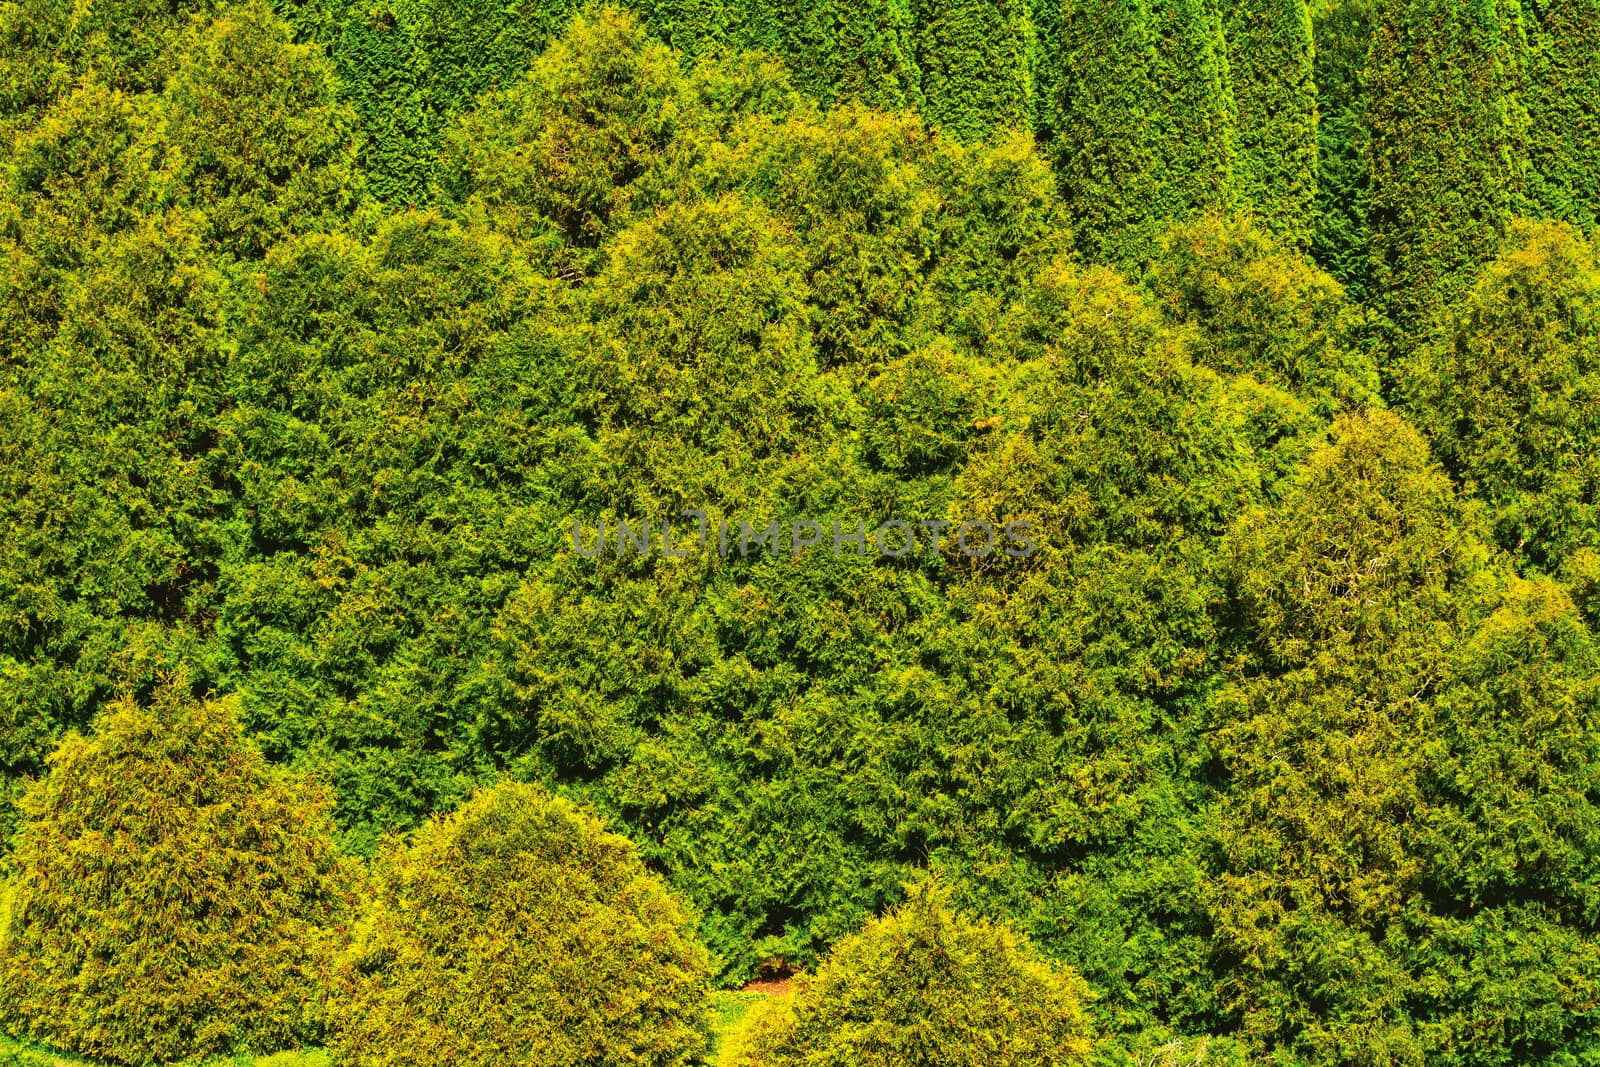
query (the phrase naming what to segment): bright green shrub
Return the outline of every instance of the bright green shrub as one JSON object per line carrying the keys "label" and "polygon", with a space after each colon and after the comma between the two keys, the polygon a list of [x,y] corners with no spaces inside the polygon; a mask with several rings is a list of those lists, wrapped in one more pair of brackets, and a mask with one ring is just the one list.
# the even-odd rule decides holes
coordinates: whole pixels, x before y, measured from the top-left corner
{"label": "bright green shrub", "polygon": [[1525,192],[1528,153],[1526,112],[1520,100],[1525,46],[1517,0],[1409,0],[1379,6],[1365,79],[1368,93],[1372,295],[1390,353],[1406,352],[1436,326],[1439,313],[1462,294],[1479,266],[1492,256],[1505,227]]}
{"label": "bright green shrub", "polygon": [[15,1032],[93,1057],[123,1063],[144,1063],[237,1049],[269,1050],[300,1045],[321,1035],[328,972],[348,907],[348,878],[333,850],[329,800],[322,789],[272,770],[239,731],[232,702],[196,702],[182,677],[163,684],[146,707],[126,698],[101,712],[91,736],[69,735],[51,757],[49,773],[26,793],[14,860],[18,876],[9,922],[0,941],[0,1015]]}
{"label": "bright green shrub", "polygon": [[502,92],[491,95],[445,134],[452,154],[453,182],[462,196],[482,205],[496,229],[521,237],[592,247],[613,230],[613,221],[627,211],[640,176],[660,164],[680,119],[671,100],[680,77],[678,59],[668,48],[648,37],[635,16],[607,8],[577,20],[568,33],[540,56],[526,76]]}
{"label": "bright green shrub", "polygon": [[590,289],[596,331],[576,362],[578,409],[594,423],[612,499],[624,515],[667,514],[670,505],[749,509],[783,484],[812,476],[815,454],[827,449],[826,431],[838,420],[842,398],[824,388],[806,327],[804,283],[795,266],[801,260],[762,207],[733,196],[669,209],[620,233],[608,248],[609,261]]}
{"label": "bright green shrub", "polygon": [[179,154],[175,177],[184,202],[204,212],[217,245],[237,256],[258,257],[274,242],[295,233],[333,226],[354,198],[353,113],[336,98],[332,67],[316,46],[291,44],[289,30],[262,0],[221,8],[213,21],[186,37],[165,93],[165,142]]}
{"label": "bright green shrub", "polygon": [[1223,5],[1227,55],[1237,113],[1237,184],[1240,200],[1253,206],[1265,226],[1296,250],[1304,249],[1310,237],[1317,186],[1317,96],[1314,78],[1312,23],[1306,0],[1242,0]]}
{"label": "bright green shrub", "polygon": [[1234,596],[1246,645],[1229,686],[1214,697],[1215,745],[1231,775],[1216,827],[1226,858],[1210,895],[1225,1005],[1243,1019],[1242,1035],[1262,1049],[1280,1048],[1305,1063],[1336,1064],[1419,1062],[1425,1041],[1408,1007],[1416,991],[1403,947],[1393,944],[1401,917],[1416,904],[1417,830],[1426,825],[1420,769],[1432,726],[1430,708],[1452,647],[1468,629],[1471,585],[1486,556],[1466,530],[1448,481],[1429,459],[1422,437],[1387,411],[1336,420],[1333,441],[1308,458],[1279,505],[1242,514],[1227,546]]}
{"label": "bright green shrub", "polygon": [[1515,222],[1500,255],[1486,267],[1465,299],[1451,311],[1440,337],[1419,352],[1411,370],[1413,411],[1448,468],[1489,505],[1494,540],[1521,559],[1554,574],[1578,547],[1600,547],[1600,290],[1600,270],[1592,244],[1567,223]]}
{"label": "bright green shrub", "polygon": [[1186,337],[1192,360],[1222,373],[1251,375],[1296,394],[1321,410],[1362,407],[1377,398],[1377,369],[1352,340],[1355,312],[1346,302],[1340,285],[1302,256],[1288,250],[1251,217],[1209,213],[1164,233],[1145,281],[1161,311],[1172,323],[1196,327]]}
{"label": "bright green shrub", "polygon": [[377,873],[377,895],[357,943],[349,990],[331,1046],[342,1062],[357,1067],[444,1062],[470,1067],[515,1062],[543,1067],[591,1064],[600,1067],[674,1067],[694,1063],[706,1048],[709,1011],[706,952],[689,931],[683,909],[641,862],[634,846],[576,807],[533,786],[505,783],[478,793],[461,808],[420,828],[410,846],[385,856]]}
{"label": "bright green shrub", "polygon": [[1592,0],[1532,0],[1524,5],[1530,49],[1525,96],[1529,119],[1529,198],[1537,214],[1570,220],[1590,233],[1600,219],[1600,4]]}
{"label": "bright green shrub", "polygon": [[159,91],[173,70],[174,47],[193,15],[207,13],[213,5],[207,0],[123,0],[90,6],[76,5],[66,0],[23,0],[0,9],[0,129],[25,128],[42,111],[87,75],[111,88],[130,94]]}
{"label": "bright green shrub", "polygon": [[1032,945],[1004,926],[968,920],[949,911],[943,895],[925,886],[912,900],[834,946],[814,977],[802,978],[792,1001],[756,1017],[737,1061],[739,1067],[842,1067],[872,1063],[959,1067],[982,1065],[1036,1067],[1087,1063],[1090,1045],[1082,1004],[1088,992],[1078,975],[1047,962]]}
{"label": "bright green shrub", "polygon": [[1234,200],[1235,113],[1223,40],[1214,7],[1203,0],[1096,0],[1068,5],[1063,35],[1059,125],[1054,133],[1056,162],[1064,196],[1075,222],[1078,246],[1090,259],[1127,266],[1139,263],[1162,223],[1204,207],[1229,204]]}
{"label": "bright green shrub", "polygon": [[1000,127],[1028,128],[1032,118],[1032,54],[1034,48],[1031,11],[1027,0],[953,0],[950,4],[921,0],[913,5],[917,63],[921,76],[922,112],[931,125],[952,137],[972,141]]}

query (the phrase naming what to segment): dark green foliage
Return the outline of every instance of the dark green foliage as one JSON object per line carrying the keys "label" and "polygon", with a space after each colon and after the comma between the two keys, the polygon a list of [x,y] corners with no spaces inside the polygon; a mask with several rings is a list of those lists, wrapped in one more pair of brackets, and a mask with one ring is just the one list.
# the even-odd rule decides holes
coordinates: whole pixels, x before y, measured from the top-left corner
{"label": "dark green foliage", "polygon": [[444,1062],[471,1067],[517,1062],[539,1067],[591,1064],[597,1067],[675,1067],[700,1062],[709,1017],[706,950],[694,940],[684,911],[627,840],[605,830],[595,818],[536,787],[508,782],[477,794],[458,810],[420,828],[410,846],[387,854],[378,868],[376,898],[355,949],[350,991],[341,1006],[333,1047],[341,1062],[358,1067]]}
{"label": "dark green foliage", "polygon": [[1517,0],[1407,0],[1379,7],[1364,82],[1368,96],[1372,289],[1385,347],[1392,353],[1402,353],[1436,325],[1440,312],[1463,293],[1476,269],[1493,254],[1504,228],[1524,196],[1528,156],[1526,111],[1520,99],[1526,48]]}
{"label": "dark green foliage", "polygon": [[1374,0],[1325,0],[1313,13],[1315,54],[1314,73],[1318,107],[1316,196],[1311,255],[1357,300],[1366,300],[1370,270],[1370,208],[1371,180],[1366,90],[1362,80],[1374,26]]}
{"label": "dark green foliage", "polygon": [[102,711],[89,738],[70,734],[51,757],[49,773],[25,795],[14,860],[18,874],[6,927],[0,934],[0,1016],[10,1028],[56,1046],[119,1063],[159,1062],[239,1048],[267,1051],[300,1045],[321,1035],[328,973],[348,914],[350,877],[333,854],[329,798],[322,789],[272,770],[239,731],[232,702],[196,702],[182,677],[163,684],[147,708],[125,699]]}
{"label": "dark green foliage", "polygon": [[916,28],[916,57],[921,76],[922,111],[931,125],[949,135],[966,140],[974,140],[1000,127],[1028,128],[1032,119],[1033,82],[1031,64],[1034,54],[1032,14],[1026,0],[954,0],[948,4],[921,0],[912,7]]}
{"label": "dark green foliage", "polygon": [[1003,926],[971,921],[951,913],[941,894],[925,885],[911,901],[839,943],[821,965],[815,977],[804,979],[793,999],[757,1018],[733,1062],[741,1067],[839,1067],[867,1063],[913,1063],[936,1067],[963,1067],[993,1064],[1057,1067],[1088,1062],[1089,1041],[1081,1004],[1087,992],[1077,975],[1048,964],[1032,945]]}
{"label": "dark green foliage", "polygon": [[1591,243],[1567,224],[1521,222],[1514,226],[1499,257],[1488,265],[1460,306],[1453,309],[1439,338],[1420,351],[1412,369],[1416,414],[1448,468],[1488,504],[1494,540],[1527,563],[1555,574],[1577,548],[1600,547],[1600,518],[1596,512],[1600,481],[1600,273]]}
{"label": "dark green foliage", "polygon": [[340,86],[340,97],[354,110],[361,132],[361,163],[370,195],[398,207],[420,207],[430,202],[440,153],[439,128],[447,115],[429,77],[430,69],[415,27],[399,18],[392,3],[370,7],[355,5],[339,8],[339,20],[322,29],[317,38],[326,40]]}
{"label": "dark green foliage", "polygon": [[1317,92],[1314,80],[1312,21],[1306,0],[1243,0],[1224,5],[1224,25],[1232,87],[1237,110],[1237,149],[1236,184],[1240,200],[1253,206],[1263,223],[1294,249],[1304,249],[1310,240],[1317,187]]}
{"label": "dark green foliage", "polygon": [[1213,6],[1200,0],[1085,0],[1068,6],[1063,34],[1063,71],[1059,89],[1061,115],[1053,137],[1060,181],[1077,226],[1078,246],[1092,259],[1132,266],[1142,261],[1162,223],[1205,207],[1231,204],[1235,196],[1235,110],[1223,39]]}
{"label": "dark green foliage", "polygon": [[1193,361],[1224,373],[1247,374],[1292,392],[1325,413],[1338,408],[1361,408],[1377,399],[1377,370],[1353,338],[1355,313],[1337,282],[1303,257],[1287,250],[1250,216],[1230,217],[1212,213],[1167,231],[1145,280],[1163,313],[1174,323],[1196,327],[1188,336]]}
{"label": "dark green foliage", "polygon": [[1526,103],[1529,114],[1529,198],[1537,214],[1567,219],[1591,233],[1600,217],[1600,4],[1592,0],[1530,0],[1524,12],[1530,49],[1526,85]]}
{"label": "dark green foliage", "polygon": [[395,0],[394,18],[414,40],[414,49],[426,74],[430,102],[446,113],[465,108],[483,92],[507,87],[521,78],[548,44],[566,29],[581,5],[571,0],[518,0],[508,3],[485,0]]}

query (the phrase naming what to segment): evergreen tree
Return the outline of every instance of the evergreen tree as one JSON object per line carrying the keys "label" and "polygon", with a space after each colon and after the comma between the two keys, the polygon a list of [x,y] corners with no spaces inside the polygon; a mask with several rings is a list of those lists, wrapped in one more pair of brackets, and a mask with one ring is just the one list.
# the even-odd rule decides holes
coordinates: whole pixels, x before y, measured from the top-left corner
{"label": "evergreen tree", "polygon": [[399,206],[422,206],[429,201],[440,151],[439,129],[447,114],[432,90],[427,59],[414,26],[400,19],[392,2],[369,8],[356,5],[335,7],[336,21],[323,31],[340,85],[340,96],[353,108],[362,133],[360,150],[367,191],[379,200]]}
{"label": "evergreen tree", "polygon": [[1336,420],[1333,441],[1308,458],[1278,505],[1241,514],[1227,552],[1247,654],[1236,660],[1235,677],[1213,700],[1217,748],[1231,775],[1219,816],[1219,836],[1226,859],[1211,898],[1226,1006],[1243,1020],[1243,1034],[1259,1046],[1312,1064],[1420,1063],[1425,1040],[1407,1007],[1416,992],[1406,957],[1386,937],[1413,901],[1419,860],[1409,835],[1423,824],[1421,775],[1433,700],[1451,649],[1468,628],[1468,586],[1486,557],[1465,530],[1448,481],[1430,462],[1422,438],[1389,412]]}
{"label": "evergreen tree", "polygon": [[1225,31],[1231,80],[1238,111],[1237,128],[1238,158],[1236,180],[1240,200],[1253,205],[1262,221],[1291,247],[1304,250],[1310,239],[1317,186],[1317,101],[1314,73],[1312,23],[1306,0],[1243,0],[1225,5]]}
{"label": "evergreen tree", "polygon": [[1203,0],[1085,0],[1068,8],[1064,30],[1060,125],[1055,140],[1060,181],[1076,223],[1078,246],[1092,258],[1132,266],[1142,261],[1162,223],[1206,206],[1225,205],[1233,201],[1234,113],[1224,45],[1214,8]]}
{"label": "evergreen tree", "polygon": [[1528,0],[1530,52],[1526,97],[1530,120],[1530,198],[1535,211],[1546,216],[1568,219],[1590,232],[1600,220],[1600,3],[1595,0]]}
{"label": "evergreen tree", "polygon": [[1600,292],[1600,271],[1592,244],[1568,224],[1516,222],[1502,252],[1485,269],[1463,302],[1450,312],[1440,336],[1419,350],[1407,377],[1416,381],[1414,413],[1449,469],[1489,505],[1494,540],[1525,563],[1555,574],[1580,547],[1600,547]]}
{"label": "evergreen tree", "polygon": [[931,125],[960,140],[974,140],[999,127],[1027,127],[1031,123],[1033,90],[1031,64],[1034,50],[1032,16],[1027,0],[955,0],[949,3],[918,0],[914,7],[917,63],[921,73],[922,110]]}
{"label": "evergreen tree", "polygon": [[358,197],[353,113],[337,96],[332,67],[318,46],[291,43],[288,28],[263,0],[221,7],[213,21],[187,35],[179,51],[174,73],[164,93],[165,119],[162,138],[174,153],[173,167],[179,201],[203,212],[217,246],[240,257],[259,258],[273,242],[294,233],[334,227]]}
{"label": "evergreen tree", "polygon": [[1314,79],[1317,95],[1317,184],[1311,252],[1318,263],[1345,287],[1354,302],[1364,302],[1369,291],[1370,257],[1370,165],[1366,91],[1362,81],[1373,30],[1375,0],[1331,0],[1318,4],[1312,27],[1315,44]]}
{"label": "evergreen tree", "polygon": [[951,913],[943,893],[925,884],[911,901],[836,945],[813,978],[805,979],[792,1001],[756,1018],[733,1061],[739,1067],[840,1067],[870,1063],[916,1064],[928,1067],[975,1067],[996,1064],[1019,1067],[1065,1067],[1088,1062],[1090,1044],[1082,1007],[1085,991],[1079,976],[1047,963],[1034,947],[1003,926],[969,920]]}
{"label": "evergreen tree", "polygon": [[0,934],[0,1018],[23,1033],[65,1049],[121,1063],[161,1062],[236,1049],[271,1051],[319,1039],[336,928],[348,924],[350,878],[333,851],[329,799],[321,789],[273,770],[239,730],[233,702],[195,702],[181,676],[162,685],[146,707],[126,698],[101,711],[90,738],[70,734],[51,757],[49,773],[27,792],[15,856],[19,877],[7,926]]}
{"label": "evergreen tree", "polygon": [[1366,76],[1369,92],[1373,292],[1389,352],[1400,353],[1434,327],[1442,310],[1463,293],[1476,269],[1493,254],[1505,226],[1525,193],[1527,162],[1526,114],[1519,98],[1525,45],[1517,0],[1406,0],[1380,7]]}
{"label": "evergreen tree", "polygon": [[341,1061],[356,1067],[399,1067],[438,1062],[477,1067],[516,1062],[536,1067],[680,1067],[699,1062],[707,1041],[707,953],[689,930],[686,914],[627,839],[608,831],[592,816],[537,787],[508,782],[480,791],[459,809],[420,828],[409,847],[388,853],[377,871],[377,896],[356,947],[354,973],[333,1044]]}
{"label": "evergreen tree", "polygon": [[1163,237],[1145,282],[1168,320],[1197,327],[1185,335],[1194,362],[1227,374],[1248,374],[1294,393],[1322,412],[1363,408],[1377,399],[1377,372],[1369,357],[1353,340],[1355,309],[1349,306],[1340,285],[1303,256],[1288,251],[1249,215],[1230,217],[1210,212],[1192,222],[1173,227]]}

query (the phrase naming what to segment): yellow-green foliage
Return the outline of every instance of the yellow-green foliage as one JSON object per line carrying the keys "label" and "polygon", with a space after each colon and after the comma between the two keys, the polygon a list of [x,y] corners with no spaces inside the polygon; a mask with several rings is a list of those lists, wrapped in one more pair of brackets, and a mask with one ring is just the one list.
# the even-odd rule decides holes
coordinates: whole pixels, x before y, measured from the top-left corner
{"label": "yellow-green foliage", "polygon": [[102,713],[90,738],[69,734],[51,758],[49,774],[25,794],[14,862],[18,874],[9,918],[0,945],[0,1020],[7,1028],[64,1049],[116,1062],[147,1063],[244,1047],[264,1051],[299,1045],[319,1033],[333,939],[346,911],[346,877],[333,849],[328,799],[322,790],[274,771],[240,734],[230,702],[195,702],[181,679],[163,684],[147,707],[125,698]]}
{"label": "yellow-green foliage", "polygon": [[1287,248],[1253,217],[1209,212],[1187,223],[1175,225],[1164,236],[1146,282],[1169,321],[1198,327],[1187,337],[1193,361],[1222,373],[1247,374],[1290,391],[1322,411],[1365,406],[1377,397],[1378,373],[1370,357],[1351,342],[1356,315],[1338,282],[1308,259]]}
{"label": "yellow-green foliage", "polygon": [[790,1002],[756,1016],[739,1052],[738,1067],[856,1067],[873,1064],[931,1067],[1049,1067],[1087,1062],[1090,1047],[1082,1005],[1085,989],[1078,975],[1049,964],[1031,945],[1003,926],[968,920],[951,912],[941,891],[925,885],[911,901],[837,945],[812,979],[805,980]]}
{"label": "yellow-green foliage", "polygon": [[1600,547],[1600,269],[1592,243],[1568,223],[1517,221],[1499,256],[1487,266],[1465,298],[1451,310],[1439,337],[1418,352],[1408,377],[1414,417],[1429,434],[1446,466],[1488,503],[1496,541],[1526,561],[1554,572],[1577,547]]}
{"label": "yellow-green foliage", "polygon": [[354,194],[354,112],[337,98],[332,67],[316,46],[291,44],[291,31],[262,0],[249,1],[222,9],[214,20],[195,29],[183,43],[176,70],[165,91],[167,138],[180,158],[179,175],[188,202],[206,213],[218,244],[235,254],[257,256],[281,236],[311,228],[347,207]]}
{"label": "yellow-green foliage", "polygon": [[708,954],[689,932],[687,914],[656,877],[645,869],[633,845],[569,803],[533,786],[508,782],[474,795],[460,810],[424,825],[408,849],[395,849],[381,862],[375,902],[360,934],[333,1051],[347,1067],[414,1067],[419,1064],[626,1067],[674,1067],[695,1062],[709,1044]]}

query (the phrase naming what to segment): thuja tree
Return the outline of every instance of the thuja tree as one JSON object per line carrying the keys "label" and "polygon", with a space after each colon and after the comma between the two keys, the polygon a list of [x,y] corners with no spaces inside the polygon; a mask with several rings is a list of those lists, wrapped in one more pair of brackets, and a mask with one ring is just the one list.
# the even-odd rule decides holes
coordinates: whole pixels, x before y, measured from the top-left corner
{"label": "thuja tree", "polygon": [[1433,326],[1441,310],[1462,293],[1477,267],[1492,255],[1503,229],[1524,193],[1527,164],[1526,113],[1519,98],[1524,45],[1520,12],[1514,0],[1410,0],[1380,7],[1365,76],[1368,83],[1369,161],[1372,175],[1371,224],[1372,287],[1390,351],[1406,350],[1412,339]]}
{"label": "thuja tree", "polygon": [[1592,788],[1600,769],[1593,639],[1567,595],[1548,580],[1525,582],[1496,573],[1446,475],[1432,463],[1422,437],[1388,412],[1336,420],[1332,441],[1308,459],[1278,504],[1241,515],[1227,549],[1241,651],[1212,702],[1215,746],[1228,775],[1217,821],[1221,866],[1210,893],[1224,1002],[1256,1047],[1310,1064],[1553,1063],[1595,1047],[1595,1019],[1584,995],[1600,975],[1591,907],[1597,875],[1592,844],[1600,822]]}
{"label": "thuja tree", "polygon": [[1197,208],[1230,202],[1233,198],[1234,108],[1220,28],[1214,9],[1200,0],[1173,0],[1154,5],[1132,0],[1072,4],[1063,25],[1063,73],[1059,87],[1059,124],[1054,134],[1055,152],[1063,191],[1078,227],[1078,245],[1091,258],[1130,265],[1143,258],[1162,220],[1183,216]]}
{"label": "thuja tree", "polygon": [[126,698],[104,709],[89,736],[69,734],[50,759],[49,773],[25,794],[14,862],[18,874],[7,924],[0,938],[0,1016],[15,1031],[66,1049],[120,1063],[146,1063],[239,1049],[269,1051],[319,1039],[336,932],[347,923],[349,876],[333,850],[330,800],[323,789],[270,768],[238,728],[232,702],[196,701],[180,677],[161,686],[146,706]]}
{"label": "thuja tree", "polygon": [[473,1067],[514,1062],[546,1067],[583,1063],[604,1067],[679,1067],[698,1062],[707,1045],[707,952],[693,937],[684,911],[625,838],[605,830],[595,818],[534,786],[506,783],[480,792],[455,812],[421,827],[409,847],[391,852],[379,866],[377,896],[356,951],[350,989],[333,1046],[343,1062],[359,1067],[391,1067],[441,1061]]}
{"label": "thuja tree", "polygon": [[1370,357],[1354,339],[1357,315],[1339,284],[1307,258],[1286,248],[1253,217],[1209,213],[1167,230],[1144,281],[1164,315],[1174,323],[1197,327],[1183,334],[1195,362],[1224,373],[1248,375],[1291,391],[1322,412],[1363,407],[1377,398],[1377,372]]}
{"label": "thuja tree", "polygon": [[970,920],[950,911],[943,894],[925,885],[911,900],[835,946],[814,977],[803,980],[792,1002],[755,1021],[733,1060],[742,1067],[838,1067],[866,1063],[912,1063],[936,1067],[973,1067],[996,1064],[1060,1067],[1088,1062],[1090,1045],[1087,1022],[1081,1009],[1087,990],[1078,975],[1047,962],[1032,945],[1002,925]]}
{"label": "thuja tree", "polygon": [[1000,126],[1026,127],[1031,121],[1033,26],[1028,0],[955,0],[949,4],[920,0],[914,6],[917,61],[921,76],[923,112],[931,124],[949,134],[965,140],[975,139]]}
{"label": "thuja tree", "polygon": [[1370,174],[1368,149],[1369,131],[1366,119],[1367,96],[1361,81],[1372,33],[1374,0],[1337,0],[1320,5],[1314,14],[1315,78],[1318,105],[1316,198],[1310,252],[1319,264],[1345,286],[1353,300],[1364,299],[1370,267]]}
{"label": "thuja tree", "polygon": [[1590,231],[1600,219],[1600,4],[1592,0],[1531,0],[1526,6],[1530,49],[1526,97],[1530,120],[1530,200],[1540,214],[1569,219]]}
{"label": "thuja tree", "polygon": [[1568,224],[1524,221],[1515,224],[1500,255],[1487,266],[1464,301],[1451,311],[1442,335],[1420,352],[1409,376],[1418,381],[1415,416],[1432,437],[1436,451],[1465,486],[1488,502],[1494,540],[1526,563],[1554,574],[1578,548],[1600,546],[1600,387],[1600,274],[1592,244]]}
{"label": "thuja tree", "polygon": [[1237,111],[1237,182],[1240,199],[1253,205],[1267,226],[1293,248],[1302,248],[1309,242],[1317,184],[1317,105],[1314,72],[1311,16],[1304,0],[1247,0],[1224,5],[1229,68]]}

